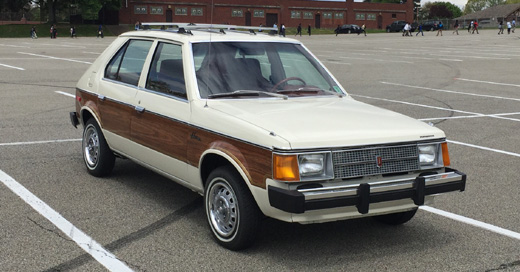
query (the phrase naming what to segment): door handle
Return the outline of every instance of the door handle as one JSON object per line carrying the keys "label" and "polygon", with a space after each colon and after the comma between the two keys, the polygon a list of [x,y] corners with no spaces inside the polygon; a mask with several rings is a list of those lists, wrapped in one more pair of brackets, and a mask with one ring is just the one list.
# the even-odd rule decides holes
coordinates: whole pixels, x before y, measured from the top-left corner
{"label": "door handle", "polygon": [[135,110],[139,113],[143,113],[145,110],[145,108],[140,106],[135,106]]}

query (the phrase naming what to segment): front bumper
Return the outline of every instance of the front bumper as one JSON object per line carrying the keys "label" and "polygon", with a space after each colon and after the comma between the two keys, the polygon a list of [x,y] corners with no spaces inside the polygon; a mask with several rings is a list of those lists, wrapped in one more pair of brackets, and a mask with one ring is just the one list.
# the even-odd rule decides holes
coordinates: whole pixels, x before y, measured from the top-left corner
{"label": "front bumper", "polygon": [[359,214],[368,214],[370,203],[375,203],[405,199],[412,199],[415,205],[423,205],[425,196],[454,191],[464,191],[466,183],[466,174],[465,174],[454,169],[446,168],[444,173],[420,176],[413,178],[400,179],[352,185],[293,190],[288,190],[272,186],[268,186],[269,201],[271,206],[286,212],[298,214],[304,213],[305,211],[350,206],[356,206]]}

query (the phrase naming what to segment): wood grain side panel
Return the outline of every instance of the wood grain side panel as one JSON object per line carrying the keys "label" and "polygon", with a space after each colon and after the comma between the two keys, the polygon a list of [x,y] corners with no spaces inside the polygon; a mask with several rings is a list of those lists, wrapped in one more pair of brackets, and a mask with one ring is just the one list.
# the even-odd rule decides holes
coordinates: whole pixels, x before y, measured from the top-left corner
{"label": "wood grain side panel", "polygon": [[189,127],[185,124],[160,116],[148,112],[138,113],[136,112],[132,120],[131,127],[132,138],[135,142],[160,152],[184,162],[187,162],[187,143],[189,132]]}
{"label": "wood grain side panel", "polygon": [[226,137],[215,133],[200,129],[194,128],[190,135],[188,155],[188,160],[190,164],[197,167],[201,156],[208,149],[217,149],[227,154],[234,159],[242,168],[248,177],[252,185],[266,189],[266,178],[272,178],[272,151],[258,146],[235,139]]}
{"label": "wood grain side panel", "polygon": [[93,103],[97,108],[99,112],[98,114],[99,120],[103,129],[110,131],[118,135],[125,137],[130,138],[130,123],[132,115],[135,111],[133,107],[129,105],[122,104],[109,99],[101,100],[95,95],[85,92],[80,91],[81,101],[82,105]]}

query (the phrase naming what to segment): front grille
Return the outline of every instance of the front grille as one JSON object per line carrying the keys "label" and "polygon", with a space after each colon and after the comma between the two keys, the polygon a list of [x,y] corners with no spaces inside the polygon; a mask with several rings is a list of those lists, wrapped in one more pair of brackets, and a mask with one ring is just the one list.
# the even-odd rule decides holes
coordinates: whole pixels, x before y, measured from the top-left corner
{"label": "front grille", "polygon": [[[419,170],[418,151],[417,145],[405,145],[403,146],[394,146],[374,147],[359,149],[337,151],[332,154],[334,169],[335,178],[349,178],[373,175],[395,173]],[[377,159],[379,156],[382,163],[378,167]]]}

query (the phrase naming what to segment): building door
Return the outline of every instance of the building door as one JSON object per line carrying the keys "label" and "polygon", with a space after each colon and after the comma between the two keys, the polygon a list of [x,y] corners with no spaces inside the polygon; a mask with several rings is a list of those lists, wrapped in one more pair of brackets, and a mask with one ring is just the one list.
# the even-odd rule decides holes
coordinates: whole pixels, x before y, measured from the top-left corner
{"label": "building door", "polygon": [[166,22],[172,22],[172,11],[173,10],[170,9],[166,10]]}
{"label": "building door", "polygon": [[247,11],[245,15],[245,25],[247,26],[251,26],[251,12],[249,11]]}
{"label": "building door", "polygon": [[278,23],[278,14],[268,13],[266,15],[266,26],[271,27],[276,23]]}
{"label": "building door", "polygon": [[321,18],[320,14],[316,14],[315,17],[315,27],[316,29],[320,29],[321,25]]}
{"label": "building door", "polygon": [[382,15],[378,15],[377,20],[377,27],[378,29],[382,29],[383,25],[382,20],[383,20]]}

